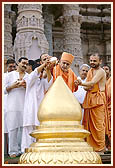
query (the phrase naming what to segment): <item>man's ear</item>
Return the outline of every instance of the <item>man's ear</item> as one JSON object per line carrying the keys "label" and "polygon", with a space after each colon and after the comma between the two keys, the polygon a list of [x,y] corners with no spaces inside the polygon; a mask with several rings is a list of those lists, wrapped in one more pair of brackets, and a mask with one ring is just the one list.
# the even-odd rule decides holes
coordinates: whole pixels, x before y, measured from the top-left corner
{"label": "man's ear", "polygon": [[61,59],[60,58],[59,63],[61,63]]}
{"label": "man's ear", "polygon": [[42,64],[41,60],[40,63],[41,64]]}
{"label": "man's ear", "polygon": [[102,64],[102,58],[100,61],[100,64]]}

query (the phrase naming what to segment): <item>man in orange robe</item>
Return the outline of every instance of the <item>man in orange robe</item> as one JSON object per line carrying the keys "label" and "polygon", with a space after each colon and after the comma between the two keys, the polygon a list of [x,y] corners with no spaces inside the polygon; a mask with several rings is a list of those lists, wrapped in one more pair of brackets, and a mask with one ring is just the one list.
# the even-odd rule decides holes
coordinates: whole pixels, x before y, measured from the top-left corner
{"label": "man in orange robe", "polygon": [[106,74],[106,82],[110,77],[110,67],[108,65],[104,65],[103,68],[105,70]]}
{"label": "man in orange robe", "polygon": [[93,147],[95,151],[100,152],[104,152],[105,150],[105,100],[106,102],[105,93],[106,74],[105,71],[100,67],[101,61],[101,59],[97,52],[95,54],[90,55],[90,64],[91,68],[88,72],[87,77],[87,79],[85,83],[83,83],[79,80],[76,81],[77,84],[84,86],[84,87],[87,91],[85,99],[83,104],[84,112],[83,124],[85,129],[86,129],[91,133],[87,138],[87,142]]}
{"label": "man in orange robe", "polygon": [[107,131],[108,135],[108,140],[106,144],[107,147],[110,151],[111,149],[111,77],[107,80],[105,90],[106,99],[106,103],[107,115],[107,123],[108,133]]}
{"label": "man in orange robe", "polygon": [[106,146],[110,151],[111,147],[111,86],[110,71],[110,67],[108,65],[104,65],[103,68],[105,70],[106,74],[106,83],[105,88],[106,102],[106,116],[105,120],[106,126]]}
{"label": "man in orange robe", "polygon": [[64,53],[63,51],[62,56],[58,65],[53,68],[53,81],[55,81],[58,76],[62,76],[62,77],[67,85],[71,90],[73,92],[77,90],[78,89],[78,85],[77,87],[74,82],[75,82],[76,79],[77,81],[77,77],[70,67],[73,61],[74,57],[72,54],[65,52]]}

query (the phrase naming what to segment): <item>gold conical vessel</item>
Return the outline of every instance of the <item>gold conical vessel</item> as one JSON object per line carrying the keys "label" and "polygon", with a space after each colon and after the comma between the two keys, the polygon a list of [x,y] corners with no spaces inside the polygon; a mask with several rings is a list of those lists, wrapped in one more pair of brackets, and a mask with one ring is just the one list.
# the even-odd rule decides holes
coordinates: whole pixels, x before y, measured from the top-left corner
{"label": "gold conical vessel", "polygon": [[24,154],[22,154],[19,160],[19,164],[27,164],[48,165],[62,165],[95,164],[102,164],[101,159],[98,153],[94,152],[92,147],[84,140],[90,133],[86,130],[84,128],[82,124],[80,123],[82,115],[80,104],[78,102],[71,91],[65,83],[63,79],[59,76],[49,90],[45,96],[39,108],[38,115],[38,119],[40,122],[40,126],[37,127],[31,134],[31,136],[36,138],[36,142],[31,144],[29,148],[26,149]]}

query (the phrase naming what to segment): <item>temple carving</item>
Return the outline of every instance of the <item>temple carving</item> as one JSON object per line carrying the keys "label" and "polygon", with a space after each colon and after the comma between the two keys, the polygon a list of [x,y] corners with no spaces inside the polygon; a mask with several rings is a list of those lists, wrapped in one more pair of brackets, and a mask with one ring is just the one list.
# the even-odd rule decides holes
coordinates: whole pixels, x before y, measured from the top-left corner
{"label": "temple carving", "polygon": [[17,60],[22,56],[28,57],[28,59],[38,59],[42,53],[46,52],[53,56],[60,58],[63,51],[71,52],[75,57],[72,67],[73,71],[78,75],[79,66],[83,63],[88,63],[89,57],[92,52],[97,52],[101,55],[103,60],[103,64],[106,63],[109,65],[111,64],[111,4],[66,4],[40,4],[36,3],[32,4],[31,3],[21,4],[12,4],[14,3],[9,4],[5,3],[4,6],[4,58],[7,59],[13,57]]}

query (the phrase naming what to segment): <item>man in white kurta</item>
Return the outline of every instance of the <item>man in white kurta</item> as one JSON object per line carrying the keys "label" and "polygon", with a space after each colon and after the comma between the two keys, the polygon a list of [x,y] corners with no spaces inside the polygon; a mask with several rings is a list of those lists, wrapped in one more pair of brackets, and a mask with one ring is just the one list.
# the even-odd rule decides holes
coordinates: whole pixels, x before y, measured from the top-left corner
{"label": "man in white kurta", "polygon": [[[41,72],[45,66],[44,62],[42,65],[37,68],[32,72],[29,74],[28,78],[24,78],[24,79],[26,82],[26,88],[25,103],[24,107],[23,122],[23,130],[22,137],[21,152],[23,153],[25,149],[29,147],[31,143],[35,142],[35,139],[29,135],[29,134],[36,128],[34,127],[39,125],[39,121],[37,117],[37,114],[39,106],[44,97],[45,93],[51,85],[53,82],[53,78],[51,78],[51,74],[49,70],[48,70],[50,74],[50,78],[48,81],[48,77],[44,78],[42,77],[41,76]],[[41,70],[39,72],[38,68],[39,69]],[[40,67],[41,67],[43,68],[40,69]],[[48,76],[48,74],[46,75]]]}
{"label": "man in white kurta", "polygon": [[[7,94],[8,93],[4,94],[4,154],[7,155],[8,153],[8,131],[6,117],[7,119]],[[9,72],[14,71],[16,68],[16,63],[14,59],[8,59],[6,63],[7,65],[7,71],[8,72],[4,73],[4,82],[6,77],[8,73]]]}
{"label": "man in white kurta", "polygon": [[[78,88],[79,89],[75,92],[74,93],[74,94],[81,106],[83,105],[81,104],[83,104],[86,93],[86,90],[85,92],[84,87],[79,85]],[[82,64],[84,65],[81,65],[80,70],[79,72],[80,76],[79,75],[77,79],[80,79],[83,83],[86,82],[86,79],[88,71],[90,67],[86,64]],[[81,124],[82,122],[84,113],[84,109],[82,107],[82,117]]]}
{"label": "man in white kurta", "polygon": [[23,57],[19,59],[18,69],[15,71],[9,72],[5,78],[5,83],[4,81],[5,87],[5,93],[7,93],[7,119],[6,117],[7,123],[8,132],[9,140],[9,148],[8,152],[11,157],[15,157],[20,154],[19,153],[18,139],[20,139],[20,137],[18,137],[18,134],[19,128],[23,126],[23,112],[24,108],[25,90],[25,84],[20,82],[22,80],[24,76],[28,75],[26,72],[25,74],[26,66],[28,63],[28,59]]}
{"label": "man in white kurta", "polygon": [[[5,155],[9,154],[7,153],[8,149],[8,134],[7,123],[6,119],[7,115],[7,94],[8,93],[4,94],[4,153]],[[8,72],[6,73],[4,73],[4,80],[5,82],[5,78]]]}
{"label": "man in white kurta", "polygon": [[[7,112],[7,92],[4,92],[4,133],[8,133],[7,124],[6,120]],[[7,72],[5,73],[4,74],[4,82],[7,75],[9,73]]]}

